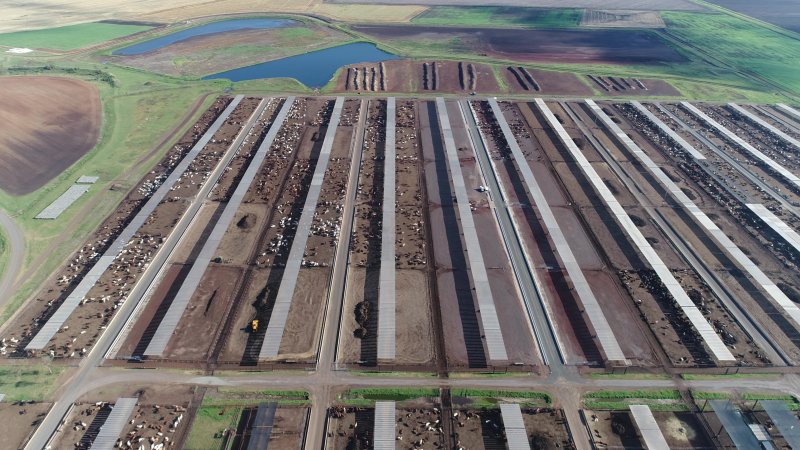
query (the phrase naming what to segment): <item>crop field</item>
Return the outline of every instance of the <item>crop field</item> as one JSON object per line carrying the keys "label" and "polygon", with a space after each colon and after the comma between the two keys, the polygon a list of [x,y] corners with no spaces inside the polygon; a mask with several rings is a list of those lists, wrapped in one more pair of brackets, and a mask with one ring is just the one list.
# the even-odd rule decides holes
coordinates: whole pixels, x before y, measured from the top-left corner
{"label": "crop field", "polygon": [[153,26],[135,24],[96,22],[32,31],[23,31],[11,33],[0,34],[0,45],[10,47],[17,47],[37,49],[48,49],[64,51],[78,49],[149,30]]}
{"label": "crop field", "polygon": [[17,196],[30,193],[45,185],[92,149],[98,141],[103,116],[97,87],[87,82],[57,77],[16,77],[5,79],[0,86],[0,119],[15,133],[4,133],[0,140],[0,189]]}
{"label": "crop field", "polygon": [[420,26],[414,27],[386,26],[352,26],[353,30],[396,48],[417,54],[419,43],[430,43],[436,47],[427,50],[429,54],[433,51],[442,54],[479,54],[502,60],[581,63],[590,64],[637,64],[641,65],[685,62],[686,58],[655,33],[645,30],[597,30],[545,29],[529,30],[482,28]]}
{"label": "crop field", "polygon": [[467,7],[455,7],[435,6],[415,17],[411,22],[418,25],[453,26],[496,27],[500,28],[513,27],[538,28],[569,28],[578,26],[581,16],[581,11],[576,9],[549,9],[489,6]]}
{"label": "crop field", "polygon": [[800,92],[800,76],[795,69],[795,63],[800,57],[800,42],[795,38],[739,17],[723,14],[705,14],[681,12],[663,12],[662,16],[667,26],[665,33],[676,38],[691,49],[714,61],[719,61],[735,70],[755,75],[795,93]]}

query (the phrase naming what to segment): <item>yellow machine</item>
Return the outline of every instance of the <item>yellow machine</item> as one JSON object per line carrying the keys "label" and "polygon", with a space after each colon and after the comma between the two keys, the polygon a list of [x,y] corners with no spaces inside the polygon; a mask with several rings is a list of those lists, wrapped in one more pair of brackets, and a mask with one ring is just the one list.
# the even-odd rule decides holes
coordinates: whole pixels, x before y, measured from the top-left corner
{"label": "yellow machine", "polygon": [[258,319],[254,319],[251,323],[251,330],[252,332],[256,332],[258,329],[259,324],[259,320]]}

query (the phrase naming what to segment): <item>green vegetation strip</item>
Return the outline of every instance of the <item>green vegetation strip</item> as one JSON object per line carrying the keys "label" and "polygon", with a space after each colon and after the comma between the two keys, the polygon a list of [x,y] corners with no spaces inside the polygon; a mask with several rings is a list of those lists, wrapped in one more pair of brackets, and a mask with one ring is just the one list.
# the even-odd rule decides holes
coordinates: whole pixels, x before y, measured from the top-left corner
{"label": "green vegetation strip", "polygon": [[726,374],[715,375],[701,374],[694,374],[686,373],[681,375],[681,379],[693,381],[706,380],[714,380],[737,379],[749,379],[753,378],[758,379],[774,379],[779,378],[783,375],[775,373],[748,373]]}
{"label": "green vegetation strip", "polygon": [[64,372],[65,368],[43,365],[32,366],[30,365],[22,366],[7,366],[0,369],[0,393],[5,394],[5,402],[19,401],[24,400],[43,401],[49,399],[50,394],[58,387],[57,378]]}
{"label": "green vegetation strip", "polygon": [[600,391],[588,393],[584,397],[584,407],[593,410],[627,410],[631,404],[647,404],[652,410],[661,411],[684,411],[688,410],[688,406],[683,403],[680,392],[676,390],[665,389],[663,390],[643,390],[621,391]]}
{"label": "green vegetation strip", "polygon": [[539,28],[570,28],[579,26],[582,14],[580,9],[550,9],[515,7],[487,6],[463,7],[438,6],[431,8],[414,18],[411,22],[418,25],[453,26],[488,27],[495,27],[499,28],[512,27]]}
{"label": "green vegetation strip", "polygon": [[56,28],[0,34],[0,45],[15,47],[53,49],[58,50],[74,50],[151,29],[149,26],[105,23],[87,23]]}

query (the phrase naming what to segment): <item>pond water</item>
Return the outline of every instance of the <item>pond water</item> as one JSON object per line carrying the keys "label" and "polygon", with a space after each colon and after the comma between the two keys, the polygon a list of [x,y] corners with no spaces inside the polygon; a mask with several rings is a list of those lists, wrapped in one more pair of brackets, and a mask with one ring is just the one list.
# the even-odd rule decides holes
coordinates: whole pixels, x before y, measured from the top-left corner
{"label": "pond water", "polygon": [[310,88],[322,87],[331,79],[337,69],[346,65],[357,63],[377,62],[400,58],[399,56],[379,50],[374,44],[361,42],[338,46],[272,61],[236,69],[207,76],[203,79],[229,79],[233,81],[240,81],[267,78],[294,78]]}
{"label": "pond water", "polygon": [[237,30],[254,29],[268,29],[284,27],[297,23],[295,20],[284,19],[253,18],[251,19],[237,19],[214,22],[173,33],[133,45],[116,50],[112,54],[125,56],[141,54],[162,48],[180,41],[186,40],[194,37]]}

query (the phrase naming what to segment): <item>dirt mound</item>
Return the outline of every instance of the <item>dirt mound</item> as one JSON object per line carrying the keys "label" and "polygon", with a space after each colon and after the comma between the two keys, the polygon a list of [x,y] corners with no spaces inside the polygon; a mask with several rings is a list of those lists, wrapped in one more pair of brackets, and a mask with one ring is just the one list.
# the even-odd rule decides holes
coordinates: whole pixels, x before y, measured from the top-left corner
{"label": "dirt mound", "polygon": [[250,229],[255,225],[256,221],[256,216],[253,214],[246,214],[236,224],[239,229]]}
{"label": "dirt mound", "polygon": [[4,77],[0,83],[0,154],[0,189],[14,195],[23,195],[34,191],[50,181],[92,149],[98,140],[102,115],[98,89],[87,82],[59,77]]}

